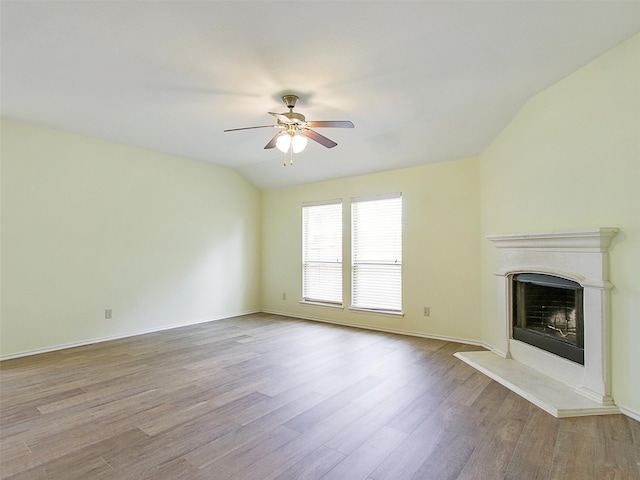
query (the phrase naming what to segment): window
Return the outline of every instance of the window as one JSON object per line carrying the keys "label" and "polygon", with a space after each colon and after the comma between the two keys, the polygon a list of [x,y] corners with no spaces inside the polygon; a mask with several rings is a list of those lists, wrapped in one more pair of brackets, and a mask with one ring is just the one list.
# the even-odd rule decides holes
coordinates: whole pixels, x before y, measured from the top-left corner
{"label": "window", "polygon": [[340,199],[335,201],[303,205],[303,301],[342,305],[342,203]]}
{"label": "window", "polygon": [[352,308],[400,313],[402,309],[402,198],[400,194],[379,197],[352,199]]}

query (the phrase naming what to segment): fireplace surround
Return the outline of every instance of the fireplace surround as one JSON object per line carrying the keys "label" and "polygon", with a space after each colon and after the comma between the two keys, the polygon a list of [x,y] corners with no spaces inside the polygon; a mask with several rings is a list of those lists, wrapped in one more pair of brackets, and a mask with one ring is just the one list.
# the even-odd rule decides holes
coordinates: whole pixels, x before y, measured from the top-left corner
{"label": "fireplace surround", "polygon": [[[557,417],[613,413],[619,413],[611,394],[610,351],[610,292],[613,287],[608,278],[608,250],[612,239],[618,232],[618,228],[600,227],[591,229],[569,231],[492,235],[487,237],[497,249],[497,268],[495,272],[498,289],[498,317],[495,324],[498,332],[489,352],[468,352],[455,355]],[[579,341],[584,351],[583,364],[532,345],[514,336],[514,289],[521,274],[527,282],[533,278],[558,278],[563,284],[580,292],[576,305],[583,310],[583,338]]]}

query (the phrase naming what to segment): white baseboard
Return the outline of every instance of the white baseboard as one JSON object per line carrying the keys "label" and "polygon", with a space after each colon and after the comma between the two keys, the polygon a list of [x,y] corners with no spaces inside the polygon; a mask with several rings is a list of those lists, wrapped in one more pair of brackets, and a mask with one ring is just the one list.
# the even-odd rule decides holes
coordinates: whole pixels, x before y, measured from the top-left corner
{"label": "white baseboard", "polygon": [[254,310],[241,313],[239,313],[193,320],[188,322],[173,324],[156,328],[147,329],[124,334],[90,339],[38,349],[19,352],[6,355],[0,355],[0,361],[2,361],[61,350],[93,344],[126,338],[178,328],[193,325],[226,319],[244,315],[260,313],[260,310]]}
{"label": "white baseboard", "polygon": [[372,326],[339,321],[329,320],[322,318],[275,311],[263,310],[263,313],[271,314],[325,323],[351,327],[363,329],[403,335],[459,343],[483,347],[490,350],[490,347],[480,342],[474,340],[461,338],[427,334],[423,333],[398,329],[385,328]]}
{"label": "white baseboard", "polygon": [[640,422],[640,412],[634,410],[620,405],[617,405],[617,406],[621,413],[639,422]]}

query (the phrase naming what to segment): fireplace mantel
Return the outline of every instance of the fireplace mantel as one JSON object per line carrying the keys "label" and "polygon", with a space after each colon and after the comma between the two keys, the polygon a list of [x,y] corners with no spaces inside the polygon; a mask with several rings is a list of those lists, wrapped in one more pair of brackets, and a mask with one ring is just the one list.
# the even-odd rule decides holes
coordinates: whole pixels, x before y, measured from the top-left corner
{"label": "fireplace mantel", "polygon": [[613,237],[618,233],[619,229],[611,227],[601,227],[597,228],[569,231],[545,232],[491,235],[485,237],[494,243],[495,247],[501,249],[520,249],[550,251],[591,252],[607,252]]}
{"label": "fireplace mantel", "polygon": [[[609,341],[610,323],[609,304],[612,285],[608,278],[608,250],[618,229],[610,226],[582,230],[491,235],[487,237],[498,250],[498,260],[495,273],[498,281],[498,317],[496,321],[498,334],[491,352],[472,352],[455,354],[460,358],[555,416],[573,416],[612,413],[618,412],[611,395],[610,352]],[[540,273],[563,277],[579,283],[584,289],[585,362],[583,366],[511,338],[512,310],[511,298],[512,276],[521,273]]]}

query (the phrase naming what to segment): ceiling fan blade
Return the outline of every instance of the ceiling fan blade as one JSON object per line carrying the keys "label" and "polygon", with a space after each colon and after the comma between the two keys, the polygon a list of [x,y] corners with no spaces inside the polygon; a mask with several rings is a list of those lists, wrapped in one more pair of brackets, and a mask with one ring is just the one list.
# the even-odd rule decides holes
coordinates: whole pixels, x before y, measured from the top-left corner
{"label": "ceiling fan blade", "polygon": [[277,133],[276,134],[265,146],[264,149],[271,149],[275,147],[277,142],[277,140],[282,134],[286,133],[285,131],[281,131]]}
{"label": "ceiling fan blade", "polygon": [[277,128],[280,126],[278,125],[263,125],[263,126],[243,127],[242,128],[228,129],[224,130],[224,132],[238,131],[243,130],[253,129],[264,128]]}
{"label": "ceiling fan blade", "polygon": [[277,113],[272,112],[268,112],[268,113],[276,118],[283,123],[288,124],[294,123],[294,121],[285,115]]}
{"label": "ceiling fan blade", "polygon": [[354,124],[350,121],[310,121],[306,122],[309,127],[314,128],[330,127],[331,128],[354,128]]}
{"label": "ceiling fan blade", "polygon": [[312,130],[305,128],[303,128],[298,130],[300,134],[305,136],[315,141],[328,148],[336,147],[337,143]]}

